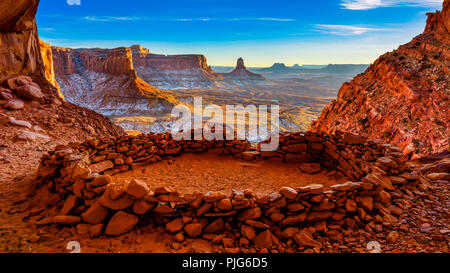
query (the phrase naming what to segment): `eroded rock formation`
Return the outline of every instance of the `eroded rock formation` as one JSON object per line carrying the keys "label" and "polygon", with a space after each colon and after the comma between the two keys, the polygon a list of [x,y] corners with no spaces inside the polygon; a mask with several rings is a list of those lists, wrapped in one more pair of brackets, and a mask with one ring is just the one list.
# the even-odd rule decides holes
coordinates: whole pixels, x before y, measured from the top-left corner
{"label": "eroded rock formation", "polygon": [[150,53],[150,51],[139,45],[135,45],[131,47],[133,55],[133,64],[139,76],[147,82],[155,86],[162,88],[174,88],[205,87],[217,85],[219,81],[223,80],[223,76],[219,73],[215,73],[207,63],[206,57],[203,55],[196,55],[192,54],[186,55],[163,55]]}
{"label": "eroded rock formation", "polygon": [[251,83],[257,81],[262,81],[266,79],[261,75],[248,71],[245,66],[243,58],[238,58],[236,67],[232,72],[223,74],[226,80],[229,81],[244,83]]}
{"label": "eroded rock formation", "polygon": [[311,124],[311,129],[317,131],[332,132],[339,130],[356,133],[373,138],[383,139],[400,147],[404,153],[415,157],[431,153],[436,153],[448,150],[449,144],[449,127],[450,65],[450,1],[445,0],[442,11],[428,14],[427,24],[424,33],[416,37],[410,42],[393,51],[383,55],[362,74],[353,79],[350,83],[345,83],[339,91],[338,98],[325,107],[319,119]]}
{"label": "eroded rock formation", "polygon": [[147,83],[138,77],[136,71],[133,66],[132,53],[131,49],[124,47],[112,49],[72,49],[68,48],[52,47],[56,78],[66,99],[74,103],[97,111],[106,115],[111,115],[161,113],[169,112],[176,100],[169,93],[161,91]]}
{"label": "eroded rock formation", "polygon": [[39,40],[40,49],[45,71],[45,77],[49,83],[50,82],[55,88],[57,88],[59,96],[62,98],[64,97],[62,93],[60,92],[60,88],[57,81],[56,81],[53,62],[52,50],[51,45],[41,40]]}
{"label": "eroded rock formation", "polygon": [[[20,116],[23,120],[22,124],[31,124],[25,120],[36,120],[33,127],[27,126],[28,130],[18,135],[17,139],[24,139],[31,142],[35,136],[40,135],[47,129],[56,135],[59,128],[69,123],[72,131],[81,136],[83,130],[91,135],[104,136],[119,136],[123,134],[123,130],[113,124],[106,118],[92,111],[87,110],[63,101],[57,88],[53,75],[51,56],[48,45],[44,43],[40,44],[36,25],[35,16],[39,2],[38,0],[25,1],[19,0],[6,0],[0,2],[0,48],[0,101],[2,116],[12,118]],[[52,121],[48,122],[47,117],[54,115]],[[12,140],[4,138],[5,143]],[[41,48],[44,57],[41,56]],[[39,115],[35,113],[41,111]]]}
{"label": "eroded rock formation", "polygon": [[36,28],[35,16],[39,2],[38,0],[27,1],[23,0],[6,0],[0,2],[0,10],[2,10],[0,17],[0,42],[1,46],[0,55],[0,79],[12,75],[27,74],[32,74],[39,70],[43,65],[39,50],[37,27]]}

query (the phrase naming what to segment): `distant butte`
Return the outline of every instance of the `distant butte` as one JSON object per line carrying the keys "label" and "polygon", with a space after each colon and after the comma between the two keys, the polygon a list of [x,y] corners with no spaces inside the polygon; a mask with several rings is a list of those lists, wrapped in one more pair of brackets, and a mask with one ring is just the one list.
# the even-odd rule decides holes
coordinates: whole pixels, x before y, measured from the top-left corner
{"label": "distant butte", "polygon": [[262,76],[262,75],[251,72],[247,70],[244,64],[244,60],[241,56],[240,58],[238,58],[236,67],[232,72],[223,74],[225,78],[225,79],[235,81],[262,81],[266,79]]}

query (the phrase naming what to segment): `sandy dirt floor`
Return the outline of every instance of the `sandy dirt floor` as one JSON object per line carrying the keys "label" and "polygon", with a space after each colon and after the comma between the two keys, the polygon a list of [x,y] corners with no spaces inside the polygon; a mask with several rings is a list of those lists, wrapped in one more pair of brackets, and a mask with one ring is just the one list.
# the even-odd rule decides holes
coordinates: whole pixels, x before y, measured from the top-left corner
{"label": "sandy dirt floor", "polygon": [[127,180],[138,179],[146,182],[152,191],[157,187],[168,186],[174,187],[180,193],[189,193],[200,192],[204,193],[205,189],[212,191],[220,191],[226,194],[230,194],[232,189],[239,190],[252,189],[254,193],[269,194],[278,190],[284,186],[289,186],[294,188],[316,183],[322,184],[326,187],[348,181],[345,177],[337,179],[331,176],[327,177],[327,171],[323,170],[319,173],[313,175],[304,173],[300,169],[298,164],[287,164],[282,162],[272,161],[258,161],[254,163],[250,163],[238,160],[230,156],[220,156],[209,154],[196,155],[194,154],[185,154],[171,160],[164,161],[113,176],[113,183],[118,184],[122,183]]}

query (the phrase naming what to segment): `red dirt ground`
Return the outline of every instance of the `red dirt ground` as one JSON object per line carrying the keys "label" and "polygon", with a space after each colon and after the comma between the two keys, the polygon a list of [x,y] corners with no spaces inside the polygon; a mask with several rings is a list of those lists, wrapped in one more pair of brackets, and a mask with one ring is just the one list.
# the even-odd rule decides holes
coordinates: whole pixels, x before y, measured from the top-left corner
{"label": "red dirt ground", "polygon": [[122,183],[127,180],[138,179],[144,181],[150,186],[150,191],[158,187],[167,186],[174,187],[180,194],[199,192],[205,193],[205,188],[209,191],[220,191],[226,194],[230,194],[233,189],[239,190],[252,189],[254,193],[269,194],[278,190],[284,186],[289,186],[294,188],[311,184],[322,184],[326,187],[348,181],[349,180],[343,177],[338,179],[326,175],[327,171],[323,170],[319,173],[313,175],[304,173],[300,170],[299,164],[288,164],[277,161],[270,161],[264,160],[251,163],[236,159],[230,156],[219,156],[211,154],[185,154],[170,160],[156,163],[113,176],[113,183],[118,184]]}

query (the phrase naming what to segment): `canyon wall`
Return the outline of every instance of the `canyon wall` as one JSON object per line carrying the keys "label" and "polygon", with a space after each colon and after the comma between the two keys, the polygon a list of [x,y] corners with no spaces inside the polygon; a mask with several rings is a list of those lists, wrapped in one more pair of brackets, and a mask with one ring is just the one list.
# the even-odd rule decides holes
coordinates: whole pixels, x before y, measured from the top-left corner
{"label": "canyon wall", "polygon": [[150,53],[150,51],[139,45],[135,45],[131,47],[133,54],[133,64],[136,69],[139,76],[147,82],[157,87],[169,89],[174,88],[183,88],[202,87],[215,86],[219,81],[223,80],[223,76],[215,72],[208,66],[206,58],[204,55],[196,55],[192,54],[186,55],[163,55]]}
{"label": "canyon wall", "polygon": [[29,1],[21,0],[5,0],[0,2],[0,8],[3,12],[0,13],[0,79],[5,79],[14,76],[25,75],[32,76],[33,80],[41,86],[46,97],[45,99],[51,101],[51,97],[57,97],[58,93],[56,89],[52,88],[46,80],[44,65],[40,51],[39,40],[35,17],[40,0],[33,0]]}
{"label": "canyon wall", "polygon": [[331,133],[339,130],[356,133],[373,138],[382,139],[401,148],[403,153],[415,158],[426,154],[442,152],[448,150],[450,133],[449,129],[450,63],[450,0],[445,0],[442,11],[429,14],[426,27],[424,33],[416,37],[410,42],[389,53],[384,54],[369,67],[366,71],[341,87],[337,99],[325,107],[320,117],[309,126],[311,130]]}
{"label": "canyon wall", "polygon": [[[57,89],[58,85],[55,80],[50,45],[40,42],[36,25],[35,17],[39,3],[39,0],[1,0],[0,5],[0,61],[0,104],[2,108],[3,116],[11,118],[19,115],[24,120],[45,120],[47,115],[57,112],[56,118],[52,119],[50,134],[56,133],[54,132],[70,123],[70,129],[82,137],[87,133],[92,136],[119,136],[124,133],[122,129],[114,125],[106,118],[92,111],[78,107],[62,100],[62,96]],[[46,138],[43,134],[46,122],[37,126],[25,126],[29,128],[21,133],[29,137],[27,141],[32,141],[37,135]],[[10,126],[3,129],[9,130]]]}
{"label": "canyon wall", "polygon": [[0,17],[0,42],[1,46],[0,53],[0,78],[7,77],[13,75],[28,75],[37,72],[43,65],[40,55],[37,29],[35,20],[35,16],[39,2],[38,0],[27,1],[23,0],[5,0],[0,2],[0,10],[2,10]]}
{"label": "canyon wall", "polygon": [[50,82],[58,91],[58,95],[62,98],[64,98],[63,94],[60,92],[60,88],[57,81],[56,81],[54,69],[52,50],[51,45],[42,41],[43,40],[39,40],[40,50],[44,66],[44,69],[45,77],[49,83]]}
{"label": "canyon wall", "polygon": [[53,56],[56,78],[66,99],[78,105],[92,109],[106,115],[113,116],[118,116],[126,114],[134,115],[145,114],[159,114],[163,115],[169,112],[174,104],[177,102],[170,93],[162,91],[150,85],[138,77],[133,65],[132,52],[130,48],[123,47],[112,49],[72,49],[68,48],[52,47]]}

